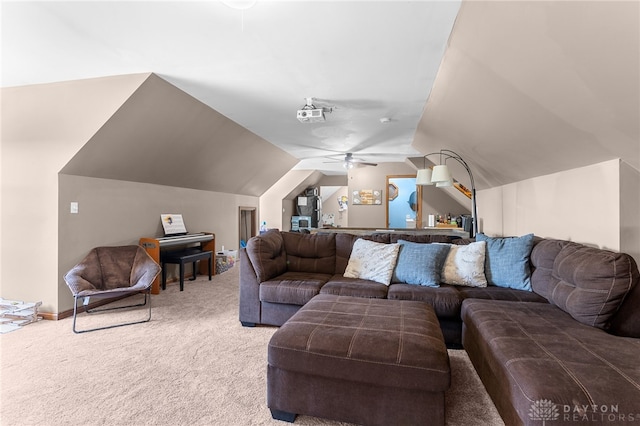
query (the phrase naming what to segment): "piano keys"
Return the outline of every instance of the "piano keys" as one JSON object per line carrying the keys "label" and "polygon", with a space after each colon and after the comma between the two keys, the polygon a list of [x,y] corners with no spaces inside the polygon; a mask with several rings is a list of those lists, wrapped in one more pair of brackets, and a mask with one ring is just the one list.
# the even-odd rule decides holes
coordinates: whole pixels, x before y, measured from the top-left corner
{"label": "piano keys", "polygon": [[[215,234],[207,232],[201,232],[199,233],[191,233],[177,236],[161,237],[146,237],[140,238],[139,243],[156,262],[160,264],[161,250],[168,249],[174,249],[190,247],[198,247],[204,251],[211,251],[215,254]],[[152,284],[151,291],[152,294],[159,294],[160,290],[160,279],[158,276]],[[201,274],[208,274],[208,264],[201,262],[199,268]],[[213,273],[215,273],[215,261],[214,264],[214,269]]]}

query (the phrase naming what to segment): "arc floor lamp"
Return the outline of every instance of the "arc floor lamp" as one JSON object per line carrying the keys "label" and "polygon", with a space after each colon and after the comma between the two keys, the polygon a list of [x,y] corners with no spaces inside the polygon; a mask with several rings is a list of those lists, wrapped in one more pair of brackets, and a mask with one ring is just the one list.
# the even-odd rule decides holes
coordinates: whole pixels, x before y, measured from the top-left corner
{"label": "arc floor lamp", "polygon": [[[453,179],[446,163],[449,159],[455,160],[463,166],[469,175],[471,186],[472,216],[472,229],[470,237],[474,237],[478,231],[477,211],[476,200],[476,190],[473,175],[469,166],[461,156],[453,151],[446,149],[442,149],[438,152],[435,152],[424,155],[424,162],[423,169],[418,170],[416,181],[416,185],[434,185],[437,187],[448,187],[453,185]],[[426,161],[427,157],[436,155],[439,156],[439,164],[434,166],[433,169],[426,167]]]}

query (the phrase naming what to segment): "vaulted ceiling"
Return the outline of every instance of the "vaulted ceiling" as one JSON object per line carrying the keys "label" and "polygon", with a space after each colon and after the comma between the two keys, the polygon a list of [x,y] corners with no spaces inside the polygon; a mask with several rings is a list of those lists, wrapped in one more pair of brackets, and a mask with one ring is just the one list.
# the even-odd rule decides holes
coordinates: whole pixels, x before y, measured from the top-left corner
{"label": "vaulted ceiling", "polygon": [[414,146],[425,154],[445,147],[455,151],[472,164],[478,188],[487,188],[618,158],[640,171],[640,2],[592,1],[477,2],[469,1],[462,6],[428,103],[418,128]]}
{"label": "vaulted ceiling", "polygon": [[[2,87],[134,73],[154,73],[241,126],[301,161],[295,167],[323,170],[327,174],[343,172],[340,163],[327,163],[326,157],[351,152],[368,162],[402,161],[409,156],[419,163],[421,154],[448,148],[460,153],[473,167],[480,189],[619,157],[640,170],[640,4],[636,1],[522,1],[506,2],[484,1],[276,1],[222,2],[216,0],[192,2],[2,2]],[[294,116],[310,96],[321,107],[332,108],[324,123],[302,124]]]}

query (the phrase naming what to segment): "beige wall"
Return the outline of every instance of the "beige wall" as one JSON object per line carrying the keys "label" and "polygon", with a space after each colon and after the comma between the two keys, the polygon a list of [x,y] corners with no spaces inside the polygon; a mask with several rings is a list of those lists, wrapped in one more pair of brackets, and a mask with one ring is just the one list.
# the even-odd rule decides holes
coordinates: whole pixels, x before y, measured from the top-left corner
{"label": "beige wall", "polygon": [[1,187],[2,199],[1,234],[2,256],[1,261],[0,294],[3,298],[43,302],[42,310],[57,312],[59,282],[61,275],[58,262],[58,172],[78,150],[144,80],[149,74],[142,74],[108,78],[2,89],[2,132]]}
{"label": "beige wall", "polygon": [[293,208],[293,198],[305,188],[309,179],[314,180],[313,176],[317,173],[310,170],[292,170],[287,173],[270,188],[260,197],[259,223],[266,221],[268,228],[275,228],[286,231],[290,229],[290,223],[286,223],[294,213]]}
{"label": "beige wall", "polygon": [[621,161],[620,166],[620,250],[621,251],[631,254],[640,265],[640,171],[635,169],[625,162]]}
{"label": "beige wall", "polygon": [[[188,232],[213,232],[216,237],[216,249],[239,249],[239,206],[258,207],[258,197],[237,195],[140,183],[64,175],[59,176],[59,262],[60,278],[58,282],[59,310],[64,311],[73,307],[71,294],[61,276],[86,255],[91,248],[103,245],[120,245],[137,244],[141,237],[161,236],[163,232],[160,220],[161,213],[182,213]],[[69,205],[71,201],[79,202],[79,214],[69,213]],[[176,274],[173,267],[169,273],[170,277]]]}
{"label": "beige wall", "polygon": [[[417,172],[414,167],[406,163],[381,163],[374,167],[356,167],[348,171],[349,223],[348,227],[381,228],[386,228],[386,207],[385,200],[387,196],[386,183],[386,177],[389,175],[411,175],[415,176]],[[381,205],[354,205],[352,195],[354,190],[361,190],[364,189],[381,189],[383,192],[383,200]]]}
{"label": "beige wall", "polygon": [[[43,302],[42,312],[58,313],[72,307],[70,293],[61,277],[93,246],[136,243],[140,237],[159,235],[159,213],[184,213],[190,230],[207,230],[217,234],[218,247],[238,248],[239,206],[258,207],[258,195],[294,163],[295,159],[160,79],[149,73],[2,89],[1,246],[0,295],[4,298]],[[189,161],[179,164],[171,161],[177,140],[191,159],[196,158],[203,163]],[[211,185],[190,190],[158,185],[166,179],[186,188],[194,188],[205,174],[210,178]],[[283,160],[271,169],[256,167],[272,157]],[[80,202],[79,214],[71,215],[68,208],[71,201]],[[195,131],[212,122],[211,117],[216,118],[217,128]],[[175,128],[186,129],[177,138]],[[237,164],[241,164],[254,172],[249,173]],[[108,175],[95,176],[84,172]],[[146,122],[135,117],[146,117]],[[171,173],[177,179],[168,179]]]}
{"label": "beige wall", "polygon": [[422,199],[423,197],[422,209],[422,213],[423,226],[427,226],[428,214],[441,215],[446,215],[449,213],[453,216],[458,216],[464,214],[470,214],[471,210],[471,200],[464,195],[457,189],[453,187],[445,188],[438,188],[434,185],[432,186],[423,186]]}
{"label": "beige wall", "polygon": [[[478,212],[480,219],[480,230],[488,235],[511,236],[532,233],[542,237],[564,239],[617,251],[626,251],[640,261],[637,239],[632,237],[640,232],[640,209],[638,205],[638,184],[637,171],[625,167],[621,176],[620,162],[618,159],[535,178],[478,192]],[[621,191],[621,180],[626,187]],[[622,201],[630,196],[631,202]],[[621,211],[621,202],[625,206]]]}
{"label": "beige wall", "polygon": [[335,191],[325,198],[323,196],[322,209],[322,214],[334,214],[334,225],[338,227],[349,227],[348,214],[352,203],[348,201],[346,210],[340,211],[339,209],[338,198],[346,196],[349,201],[349,194],[347,186],[341,186],[339,187],[329,187],[335,189]]}
{"label": "beige wall", "polygon": [[[352,169],[349,173],[348,180],[349,214],[348,227],[363,227],[386,228],[386,205],[383,200],[382,206],[365,206],[352,204],[352,191],[360,189],[383,189],[385,198],[387,196],[386,179],[388,175],[416,175],[417,171],[414,166],[408,163],[382,163],[375,167],[365,167]],[[426,226],[427,214],[469,214],[471,210],[471,201],[454,188],[437,188],[433,186],[423,186],[422,214],[423,226]],[[467,176],[460,176],[462,182]]]}

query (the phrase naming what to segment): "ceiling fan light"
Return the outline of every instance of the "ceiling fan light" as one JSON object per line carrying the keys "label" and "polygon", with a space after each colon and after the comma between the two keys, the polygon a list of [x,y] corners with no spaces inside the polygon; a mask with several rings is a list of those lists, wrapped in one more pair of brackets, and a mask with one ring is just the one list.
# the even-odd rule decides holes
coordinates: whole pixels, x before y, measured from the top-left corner
{"label": "ceiling fan light", "polygon": [[432,170],[429,168],[425,168],[427,169],[422,169],[418,170],[416,178],[416,185],[433,185],[432,178]]}
{"label": "ceiling fan light", "polygon": [[431,181],[435,183],[451,181],[452,179],[448,166],[446,165],[438,165],[434,166],[432,174]]}
{"label": "ceiling fan light", "polygon": [[345,161],[343,164],[343,167],[347,169],[352,169],[354,166],[353,162],[349,161]]}

